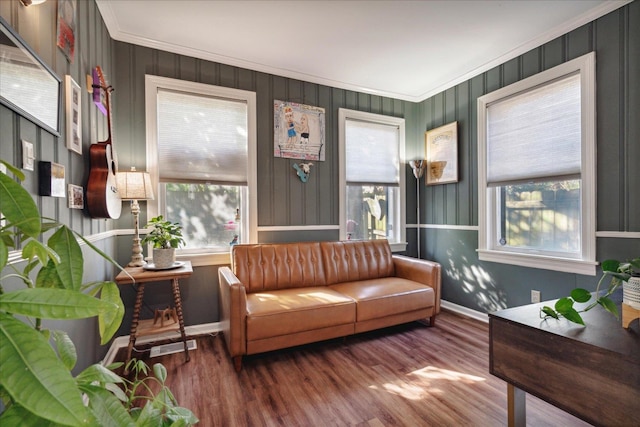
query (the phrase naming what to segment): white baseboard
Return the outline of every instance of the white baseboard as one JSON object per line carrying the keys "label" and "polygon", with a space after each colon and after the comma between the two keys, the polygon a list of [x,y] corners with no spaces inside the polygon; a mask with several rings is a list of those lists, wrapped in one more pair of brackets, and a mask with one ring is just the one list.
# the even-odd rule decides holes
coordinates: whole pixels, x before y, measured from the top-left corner
{"label": "white baseboard", "polygon": [[487,323],[489,322],[489,319],[487,313],[483,313],[448,301],[441,300],[441,308],[467,317]]}
{"label": "white baseboard", "polygon": [[[192,337],[220,332],[222,329],[219,322],[205,324],[195,325],[185,327],[185,333],[188,338]],[[120,349],[128,346],[130,334],[125,336],[121,336],[114,339],[106,355],[101,363],[106,366],[114,362],[115,357]],[[145,337],[136,340],[136,345],[142,345],[164,340],[171,340],[180,339],[180,333],[177,331],[174,331]]]}
{"label": "white baseboard", "polygon": [[[472,309],[443,300],[441,300],[441,307],[446,310],[487,323],[488,323],[488,315]],[[216,333],[222,330],[219,322],[205,324],[195,325],[185,327],[185,332],[187,337],[191,337]],[[128,347],[129,335],[118,337],[114,339],[106,355],[102,362],[104,366],[112,364],[119,349]],[[141,338],[136,340],[136,344],[141,345],[163,340],[174,339],[180,339],[179,331],[175,331]]]}

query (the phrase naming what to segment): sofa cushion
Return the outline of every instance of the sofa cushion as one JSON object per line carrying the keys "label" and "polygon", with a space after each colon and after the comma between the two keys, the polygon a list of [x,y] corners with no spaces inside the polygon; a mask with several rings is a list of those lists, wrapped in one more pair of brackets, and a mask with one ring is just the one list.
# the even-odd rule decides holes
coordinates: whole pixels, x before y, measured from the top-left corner
{"label": "sofa cushion", "polygon": [[231,250],[232,271],[245,287],[247,293],[277,290],[282,289],[326,285],[325,273],[322,264],[322,258],[319,242],[303,242],[299,243],[273,244],[251,244],[235,245]]}
{"label": "sofa cushion", "polygon": [[302,288],[290,289],[266,292],[258,292],[247,295],[247,340],[255,340],[351,323],[355,323],[356,309],[354,300],[327,287],[306,287]]}
{"label": "sofa cushion", "polygon": [[367,241],[320,242],[327,285],[332,285],[345,282],[394,276],[394,264],[391,249],[387,240],[371,240]]}
{"label": "sofa cushion", "polygon": [[341,294],[351,297],[357,302],[357,318],[358,322],[435,306],[435,295],[432,288],[410,280],[394,277],[388,277],[372,280],[347,282],[330,286],[334,290]]}

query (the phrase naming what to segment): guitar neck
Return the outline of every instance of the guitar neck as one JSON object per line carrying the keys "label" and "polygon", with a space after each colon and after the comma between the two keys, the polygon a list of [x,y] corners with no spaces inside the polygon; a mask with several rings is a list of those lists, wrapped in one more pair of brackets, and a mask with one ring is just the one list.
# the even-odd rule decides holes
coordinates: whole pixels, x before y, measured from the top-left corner
{"label": "guitar neck", "polygon": [[107,108],[107,136],[106,140],[99,142],[106,144],[112,144],[112,115],[111,100],[110,93],[114,90],[112,86],[106,87],[101,87],[105,92]]}

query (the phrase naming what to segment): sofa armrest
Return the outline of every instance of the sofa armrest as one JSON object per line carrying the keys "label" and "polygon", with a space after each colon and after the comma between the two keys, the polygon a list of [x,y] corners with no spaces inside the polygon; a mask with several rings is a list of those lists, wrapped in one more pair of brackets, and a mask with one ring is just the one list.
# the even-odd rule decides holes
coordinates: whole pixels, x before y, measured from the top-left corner
{"label": "sofa armrest", "polygon": [[426,260],[413,258],[400,255],[393,255],[393,258],[396,276],[423,284],[433,288],[435,295],[435,314],[440,313],[441,285],[441,265],[437,262]]}
{"label": "sofa armrest", "polygon": [[245,287],[233,273],[230,268],[225,266],[218,269],[219,285],[220,324],[229,353],[232,357],[241,356],[246,354],[246,295]]}

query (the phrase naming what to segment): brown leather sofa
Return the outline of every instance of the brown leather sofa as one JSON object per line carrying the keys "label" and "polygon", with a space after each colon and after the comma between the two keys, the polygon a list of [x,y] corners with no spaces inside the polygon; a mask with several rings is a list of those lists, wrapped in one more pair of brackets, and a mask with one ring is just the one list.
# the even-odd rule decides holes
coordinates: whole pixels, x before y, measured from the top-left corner
{"label": "brown leather sofa", "polygon": [[440,310],[441,268],[438,263],[393,254],[386,239],[366,241],[315,242],[237,245],[231,249],[231,267],[219,268],[220,304],[220,320],[228,351],[233,359],[237,372],[241,370],[243,356],[344,336],[421,319],[428,319],[432,327]]}

